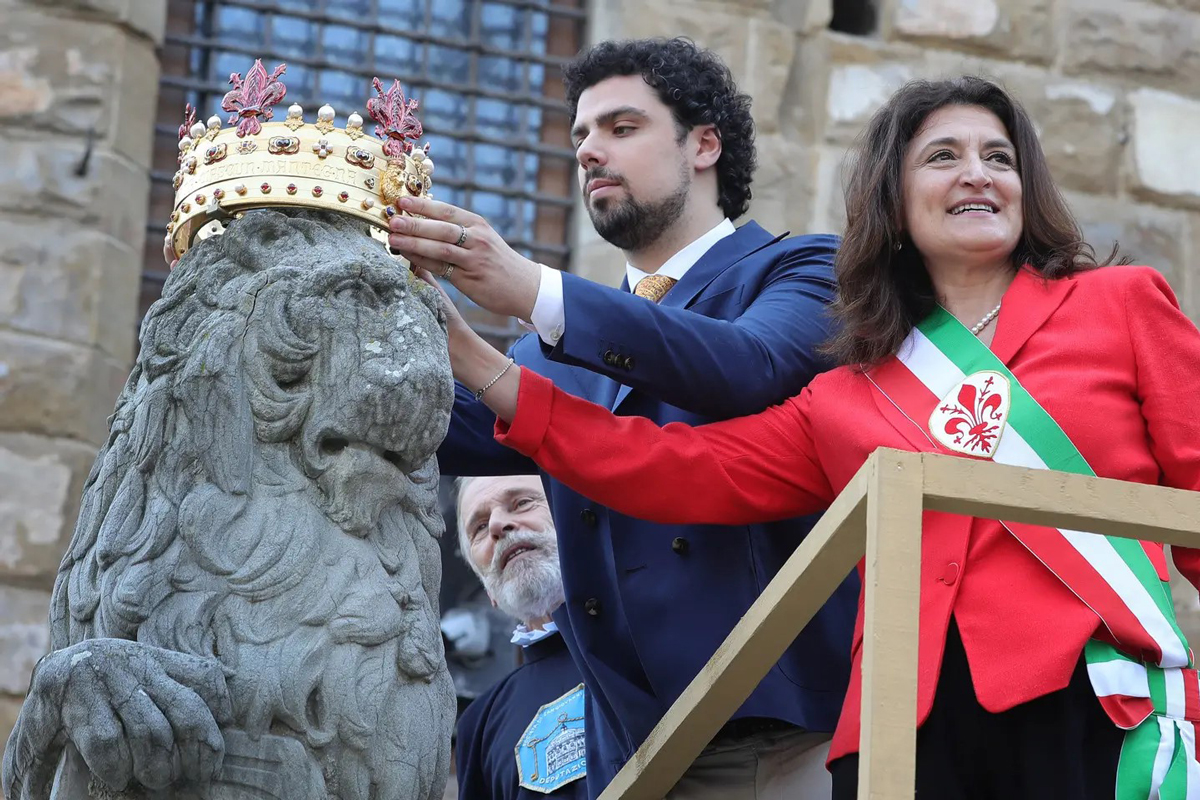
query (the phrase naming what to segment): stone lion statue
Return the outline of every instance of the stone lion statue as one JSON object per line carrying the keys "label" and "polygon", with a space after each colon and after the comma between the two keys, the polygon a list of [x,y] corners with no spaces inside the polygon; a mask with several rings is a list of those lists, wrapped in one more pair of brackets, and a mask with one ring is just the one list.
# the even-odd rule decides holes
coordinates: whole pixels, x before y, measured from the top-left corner
{"label": "stone lion statue", "polygon": [[132,798],[421,800],[443,796],[456,703],[441,644],[437,595],[441,576],[435,451],[446,432],[454,394],[439,298],[366,235],[365,226],[334,213],[253,211],[187,253],[144,320],[139,357],[110,420],[110,433],[88,478],[75,533],[56,580],[51,609],[52,653],[40,662],[3,762],[7,798]]}

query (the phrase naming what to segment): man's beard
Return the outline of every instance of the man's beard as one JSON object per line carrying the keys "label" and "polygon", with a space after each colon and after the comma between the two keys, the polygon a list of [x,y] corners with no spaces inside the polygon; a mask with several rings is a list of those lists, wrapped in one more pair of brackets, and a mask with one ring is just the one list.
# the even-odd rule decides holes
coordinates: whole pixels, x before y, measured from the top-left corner
{"label": "man's beard", "polygon": [[[537,531],[521,530],[506,536],[502,546],[495,550],[492,561],[482,578],[485,588],[500,610],[522,622],[548,616],[564,601],[564,595],[555,534],[548,530]],[[518,556],[503,571],[501,567],[503,556],[514,548],[523,545],[535,546],[536,550],[527,556]]]}
{"label": "man's beard", "polygon": [[[597,233],[611,244],[626,252],[640,251],[652,245],[678,220],[686,206],[691,186],[690,175],[685,164],[681,164],[680,180],[675,190],[663,199],[650,202],[641,202],[628,194],[622,199],[602,198],[596,201],[588,199],[585,204]],[[618,178],[602,167],[587,174],[587,181],[597,178]]]}

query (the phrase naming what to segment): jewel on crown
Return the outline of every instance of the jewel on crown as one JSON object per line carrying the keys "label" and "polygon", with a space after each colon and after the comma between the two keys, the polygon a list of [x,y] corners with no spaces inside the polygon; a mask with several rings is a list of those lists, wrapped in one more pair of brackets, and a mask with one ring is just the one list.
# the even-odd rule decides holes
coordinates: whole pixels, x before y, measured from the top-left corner
{"label": "jewel on crown", "polygon": [[222,98],[221,109],[231,113],[224,128],[218,115],[199,123],[196,109],[187,104],[184,123],[179,129],[179,168],[174,177],[175,205],[167,230],[167,249],[180,258],[197,240],[222,233],[227,222],[249,210],[288,207],[317,208],[347,214],[369,223],[371,236],[386,242],[388,220],[399,212],[398,201],[407,196],[430,197],[434,161],[428,157],[429,145],[414,147],[424,130],[416,114],[417,100],[406,98],[398,80],[387,91],[378,77],[371,82],[377,96],[367,99],[367,111],[376,124],[373,138],[363,131],[363,118],[355,112],[346,117],[344,129],[336,127],[336,111],[328,104],[321,106],[314,121],[305,121],[303,107],[293,102],[282,121],[274,122],[274,108],[288,93],[282,79],[287,67],[281,63],[270,73],[258,59],[243,78],[238,72],[229,76],[233,89]]}

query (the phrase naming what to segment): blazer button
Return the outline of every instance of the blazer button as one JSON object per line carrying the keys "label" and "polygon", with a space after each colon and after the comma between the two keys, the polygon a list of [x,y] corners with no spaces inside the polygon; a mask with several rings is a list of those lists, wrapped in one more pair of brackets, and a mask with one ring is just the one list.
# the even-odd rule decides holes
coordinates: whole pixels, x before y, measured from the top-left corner
{"label": "blazer button", "polygon": [[632,371],[634,367],[634,360],[632,356],[626,356],[623,361],[623,366],[626,371]]}
{"label": "blazer button", "polygon": [[611,350],[606,350],[603,355],[602,359],[605,364],[610,366],[614,365],[616,356],[614,354]]}
{"label": "blazer button", "polygon": [[580,519],[587,527],[595,527],[597,523],[598,519],[596,512],[589,508],[585,508],[580,513]]}
{"label": "blazer button", "polygon": [[950,562],[944,569],[939,581],[950,587],[955,584],[960,574],[960,565],[956,562]]}
{"label": "blazer button", "polygon": [[599,616],[601,604],[599,600],[595,598],[590,598],[584,602],[584,609],[590,616]]}
{"label": "blazer button", "polygon": [[689,548],[689,543],[684,537],[675,537],[671,544],[672,550],[679,555],[687,555]]}

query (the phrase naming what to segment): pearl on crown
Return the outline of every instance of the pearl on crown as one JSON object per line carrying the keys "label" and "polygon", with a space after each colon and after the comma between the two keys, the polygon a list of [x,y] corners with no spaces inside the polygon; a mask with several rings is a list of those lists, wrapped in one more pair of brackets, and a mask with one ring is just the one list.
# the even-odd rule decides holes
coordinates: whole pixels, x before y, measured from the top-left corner
{"label": "pearl on crown", "polygon": [[328,133],[334,129],[333,121],[335,116],[335,111],[331,105],[325,104],[318,111],[318,120],[314,127],[323,133]]}
{"label": "pearl on crown", "polygon": [[303,126],[303,121],[302,117],[303,111],[302,107],[298,104],[293,104],[288,108],[287,116],[283,124],[290,129],[294,131]]}

